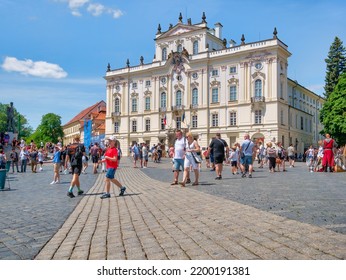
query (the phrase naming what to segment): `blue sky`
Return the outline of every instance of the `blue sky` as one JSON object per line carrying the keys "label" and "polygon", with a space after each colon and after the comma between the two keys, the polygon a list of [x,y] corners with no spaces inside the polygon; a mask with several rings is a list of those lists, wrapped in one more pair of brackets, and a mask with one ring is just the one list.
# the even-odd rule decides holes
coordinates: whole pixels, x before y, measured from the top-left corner
{"label": "blue sky", "polygon": [[274,27],[278,29],[278,37],[285,43],[292,54],[288,63],[289,78],[296,80],[302,85],[321,95],[323,90],[326,67],[324,60],[335,37],[338,36],[346,47],[346,1],[301,1],[210,0],[177,0],[173,1],[159,0],[32,0],[0,0],[0,102],[6,104],[12,101],[17,110],[27,118],[35,130],[44,114],[53,113],[62,116],[62,124],[66,123],[82,110],[101,100],[106,100],[106,84],[103,78],[108,62],[112,69],[124,67],[128,57],[132,66],[138,65],[140,56],[144,56],[144,63],[149,63],[153,58],[155,49],[154,40],[159,22],[165,32],[171,22],[174,26],[178,21],[179,12],[183,14],[183,23],[190,17],[193,23],[200,23],[202,12],[206,13],[208,26],[213,28],[215,23],[220,22],[223,26],[222,34],[227,40],[234,39],[238,44],[243,33],[247,43],[271,38]]}

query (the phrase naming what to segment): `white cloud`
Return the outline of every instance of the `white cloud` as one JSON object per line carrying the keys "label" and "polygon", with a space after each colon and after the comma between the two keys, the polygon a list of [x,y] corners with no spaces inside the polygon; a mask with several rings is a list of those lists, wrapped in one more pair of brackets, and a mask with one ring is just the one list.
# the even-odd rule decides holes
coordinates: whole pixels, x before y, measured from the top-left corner
{"label": "white cloud", "polygon": [[115,9],[107,7],[100,3],[96,2],[95,3],[90,1],[91,0],[54,0],[58,2],[68,3],[68,5],[70,9],[73,16],[82,16],[81,8],[82,10],[85,6],[86,7],[86,11],[90,13],[93,16],[100,16],[103,14],[108,13],[106,14],[111,14],[114,19],[118,18],[122,16],[123,12],[119,9]]}
{"label": "white cloud", "polygon": [[18,72],[24,75],[28,75],[37,77],[46,78],[52,78],[56,79],[65,78],[67,74],[59,65],[50,63],[43,61],[39,61],[35,62],[29,59],[23,60],[19,60],[14,57],[6,57],[1,67],[8,72]]}
{"label": "white cloud", "polygon": [[104,13],[105,9],[105,6],[101,5],[103,4],[96,3],[94,4],[90,4],[87,9],[87,11],[91,13],[94,16],[99,16]]}

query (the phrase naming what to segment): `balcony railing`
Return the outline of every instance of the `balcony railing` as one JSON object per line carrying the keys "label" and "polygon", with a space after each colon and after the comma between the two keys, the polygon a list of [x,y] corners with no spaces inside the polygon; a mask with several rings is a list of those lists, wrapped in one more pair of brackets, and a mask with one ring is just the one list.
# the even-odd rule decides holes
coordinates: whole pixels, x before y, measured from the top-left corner
{"label": "balcony railing", "polygon": [[112,112],[111,116],[114,117],[119,117],[121,114],[121,112]]}
{"label": "balcony railing", "polygon": [[197,104],[190,104],[190,109],[198,109],[199,105]]}
{"label": "balcony railing", "polygon": [[254,96],[256,97],[251,97],[251,103],[265,102],[265,97],[263,96]]}
{"label": "balcony railing", "polygon": [[185,106],[183,105],[175,105],[177,106],[173,106],[171,107],[172,111],[179,111],[184,110]]}
{"label": "balcony railing", "polygon": [[167,110],[167,108],[165,107],[160,107],[159,110],[159,112],[166,112]]}

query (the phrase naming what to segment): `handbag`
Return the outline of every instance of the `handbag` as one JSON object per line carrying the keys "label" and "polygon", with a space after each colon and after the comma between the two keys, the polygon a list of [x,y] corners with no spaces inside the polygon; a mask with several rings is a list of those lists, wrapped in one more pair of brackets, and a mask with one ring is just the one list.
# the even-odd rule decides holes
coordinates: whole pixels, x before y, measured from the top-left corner
{"label": "handbag", "polygon": [[191,152],[192,156],[194,159],[196,163],[201,163],[202,161],[202,160],[199,155],[196,154],[192,152],[192,154]]}

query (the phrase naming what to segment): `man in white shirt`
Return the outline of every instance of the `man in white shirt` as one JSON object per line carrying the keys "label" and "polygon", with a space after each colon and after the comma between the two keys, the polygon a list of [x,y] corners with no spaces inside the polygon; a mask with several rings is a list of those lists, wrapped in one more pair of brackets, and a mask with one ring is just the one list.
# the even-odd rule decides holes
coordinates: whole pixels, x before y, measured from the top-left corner
{"label": "man in white shirt", "polygon": [[182,131],[177,129],[176,134],[176,138],[174,146],[174,153],[173,157],[174,163],[174,181],[170,184],[173,185],[178,185],[178,183],[180,168],[181,166],[181,170],[184,170],[185,147],[185,145],[186,141],[184,137],[182,137]]}

